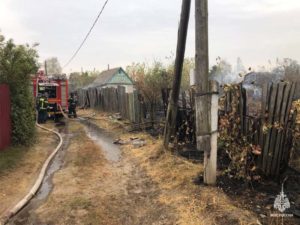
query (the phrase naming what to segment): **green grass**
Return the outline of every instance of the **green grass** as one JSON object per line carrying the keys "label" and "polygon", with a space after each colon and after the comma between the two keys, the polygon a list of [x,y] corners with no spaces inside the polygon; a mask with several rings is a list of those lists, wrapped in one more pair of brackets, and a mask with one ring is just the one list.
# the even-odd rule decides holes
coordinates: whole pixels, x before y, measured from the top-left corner
{"label": "green grass", "polygon": [[0,152],[0,175],[6,172],[11,169],[15,168],[23,157],[26,152],[27,151],[23,148],[25,147],[10,147],[6,149],[1,151]]}

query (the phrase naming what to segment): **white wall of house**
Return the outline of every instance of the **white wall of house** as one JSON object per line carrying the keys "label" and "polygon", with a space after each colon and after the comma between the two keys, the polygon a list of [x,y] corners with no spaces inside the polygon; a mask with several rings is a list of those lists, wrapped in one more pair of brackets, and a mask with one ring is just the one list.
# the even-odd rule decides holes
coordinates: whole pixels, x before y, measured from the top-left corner
{"label": "white wall of house", "polygon": [[135,89],[134,85],[118,85],[108,84],[102,87],[103,88],[112,88],[112,87],[117,89],[119,87],[117,86],[121,86],[125,87],[126,93],[133,93]]}

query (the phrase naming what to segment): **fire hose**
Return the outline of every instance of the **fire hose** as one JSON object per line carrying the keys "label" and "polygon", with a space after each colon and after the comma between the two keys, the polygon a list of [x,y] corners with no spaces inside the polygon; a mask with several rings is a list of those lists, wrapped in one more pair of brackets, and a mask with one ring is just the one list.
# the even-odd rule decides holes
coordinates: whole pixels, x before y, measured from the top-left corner
{"label": "fire hose", "polygon": [[4,225],[4,224],[8,223],[9,219],[10,219],[18,213],[33,197],[38,191],[42,183],[49,165],[52,160],[58,152],[60,149],[63,143],[63,139],[61,135],[57,132],[53,130],[47,128],[36,123],[36,126],[42,129],[52,133],[56,135],[59,139],[59,143],[55,149],[52,153],[47,159],[43,165],[38,177],[33,186],[30,190],[28,194],[11,209],[8,210],[4,215],[0,217],[0,225]]}
{"label": "fire hose", "polygon": [[[23,208],[24,208],[35,195],[38,191],[42,183],[49,165],[60,149],[63,143],[63,139],[61,135],[58,132],[40,125],[36,121],[36,126],[40,128],[41,129],[45,130],[54,134],[59,138],[59,143],[52,153],[47,159],[44,163],[37,179],[27,195],[21,200],[12,208],[7,211],[7,212],[0,216],[0,225],[4,225],[5,224]],[[62,108],[59,104],[59,108],[62,114],[66,119],[71,120],[78,120],[76,119],[71,119],[64,113]],[[94,113],[89,116],[80,118],[82,120],[87,119],[92,117],[96,114]]]}

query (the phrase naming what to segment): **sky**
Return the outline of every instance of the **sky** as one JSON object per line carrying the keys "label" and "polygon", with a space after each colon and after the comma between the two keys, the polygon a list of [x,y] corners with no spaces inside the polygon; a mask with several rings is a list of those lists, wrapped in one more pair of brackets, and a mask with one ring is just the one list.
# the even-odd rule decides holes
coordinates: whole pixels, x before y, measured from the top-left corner
{"label": "sky", "polygon": [[[109,64],[111,68],[120,66],[125,67],[134,62],[145,62],[150,64],[155,60],[160,60],[167,63],[175,58],[178,28],[182,0],[109,0],[108,4],[94,29],[83,47],[75,59],[64,69],[65,73],[84,70],[105,70]],[[260,65],[267,65],[270,59],[273,64],[277,58],[293,58],[300,62],[300,0],[209,0],[209,38],[210,66],[216,63],[215,59],[219,56],[234,65],[239,56],[246,67],[256,67]],[[47,58],[57,57],[62,65],[66,64],[85,36],[106,0],[0,0],[0,31],[7,38],[13,38],[17,44],[30,43],[28,44],[39,43],[38,50],[41,62]],[[192,5],[186,51],[186,56],[192,58],[195,54],[195,37],[194,0],[192,0]]]}

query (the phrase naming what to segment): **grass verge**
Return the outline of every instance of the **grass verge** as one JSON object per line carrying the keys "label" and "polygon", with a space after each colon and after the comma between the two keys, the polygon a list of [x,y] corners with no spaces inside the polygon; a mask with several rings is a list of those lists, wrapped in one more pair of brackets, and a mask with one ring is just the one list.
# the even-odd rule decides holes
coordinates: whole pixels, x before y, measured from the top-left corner
{"label": "grass verge", "polygon": [[16,147],[9,147],[0,152],[0,175],[2,175],[12,169],[13,169],[17,166],[19,161],[23,158],[26,152],[27,150],[28,152],[28,148]]}

